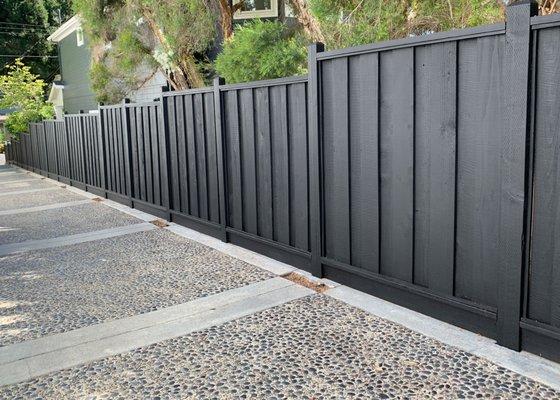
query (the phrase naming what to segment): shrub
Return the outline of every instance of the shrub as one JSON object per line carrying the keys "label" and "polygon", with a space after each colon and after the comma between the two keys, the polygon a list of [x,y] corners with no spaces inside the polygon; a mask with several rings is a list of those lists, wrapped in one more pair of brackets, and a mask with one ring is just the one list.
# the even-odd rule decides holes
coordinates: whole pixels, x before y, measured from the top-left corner
{"label": "shrub", "polygon": [[257,20],[236,28],[233,37],[224,43],[223,50],[216,59],[215,68],[219,75],[226,79],[226,83],[233,83],[275,78],[302,74],[306,72],[307,63],[305,42],[301,36],[279,22],[262,21]]}

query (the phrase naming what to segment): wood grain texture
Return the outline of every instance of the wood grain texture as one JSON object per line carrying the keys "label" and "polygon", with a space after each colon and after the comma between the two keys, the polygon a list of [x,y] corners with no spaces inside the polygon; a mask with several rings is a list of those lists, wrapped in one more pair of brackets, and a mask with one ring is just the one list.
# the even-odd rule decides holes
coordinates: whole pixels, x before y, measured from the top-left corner
{"label": "wood grain texture", "polygon": [[455,211],[456,115],[456,72],[457,46],[456,42],[450,42],[416,48],[415,79],[415,237],[414,283],[424,286],[446,295],[453,295],[454,283]]}
{"label": "wood grain texture", "polygon": [[458,122],[457,144],[458,148],[457,177],[457,222],[455,295],[490,306],[497,306],[497,265],[499,265],[499,253],[498,249],[500,204],[500,153],[504,114],[502,102],[503,92],[503,67],[504,37],[490,37],[459,42]]}
{"label": "wood grain texture", "polygon": [[414,96],[413,49],[407,48],[380,53],[380,128],[379,137],[380,159],[381,223],[380,270],[382,274],[412,283],[413,271],[413,236],[414,134],[413,130]]}
{"label": "wood grain texture", "polygon": [[289,165],[290,197],[290,245],[306,251],[310,250],[310,210],[309,203],[310,199],[309,176],[309,154],[307,120],[307,107],[306,84],[296,84],[288,86],[288,91],[289,155]]}
{"label": "wood grain texture", "polygon": [[241,150],[239,121],[238,104],[238,95],[237,91],[233,90],[225,93],[224,113],[226,133],[227,175],[228,189],[228,225],[239,230],[243,228],[242,184],[241,179]]}
{"label": "wood grain texture", "polygon": [[[272,161],[272,183],[274,222],[273,231],[273,239],[281,243],[288,245],[290,244],[290,206],[289,153],[290,147],[288,137],[288,109],[287,86],[282,85],[270,88],[271,131],[272,149],[271,153]],[[306,168],[304,171],[296,171],[300,174],[306,172]]]}
{"label": "wood grain texture", "polygon": [[187,158],[189,182],[189,201],[190,207],[189,214],[196,217],[199,217],[199,186],[197,168],[196,138],[194,118],[193,101],[193,95],[186,95],[184,104],[185,108],[186,136]]}
{"label": "wood grain texture", "polygon": [[208,206],[209,220],[218,223],[220,222],[219,195],[218,166],[217,145],[215,123],[215,114],[213,93],[204,94],[204,97],[205,139],[206,141],[207,157],[208,193],[209,205]]}
{"label": "wood grain texture", "polygon": [[350,166],[351,214],[351,265],[379,273],[379,229],[378,146],[379,135],[378,128],[378,77],[379,67],[377,54],[369,54],[349,58],[349,86]]}
{"label": "wood grain texture", "polygon": [[533,221],[531,247],[531,265],[529,287],[528,318],[560,328],[560,130],[560,28],[540,30],[538,41],[537,75],[536,90],[535,143],[533,214]]}
{"label": "wood grain texture", "polygon": [[256,169],[255,117],[253,101],[253,89],[244,89],[239,91],[240,145],[241,143],[241,162],[243,205],[243,230],[253,234],[257,234],[257,192]]}
{"label": "wood grain texture", "polygon": [[270,119],[269,96],[268,88],[258,88],[254,90],[255,104],[255,116],[256,157],[257,191],[257,201],[258,235],[268,239],[273,239],[273,224],[272,179],[271,131],[270,128]]}
{"label": "wood grain texture", "polygon": [[337,59],[323,63],[322,69],[323,99],[324,181],[324,219],[325,253],[327,257],[340,261],[350,263],[350,202],[349,179],[348,87],[348,64],[347,59]]}
{"label": "wood grain texture", "polygon": [[204,113],[202,94],[195,94],[193,100],[194,114],[193,112],[196,143],[197,178],[198,184],[198,193],[199,217],[208,221],[208,192],[207,161],[206,139]]}

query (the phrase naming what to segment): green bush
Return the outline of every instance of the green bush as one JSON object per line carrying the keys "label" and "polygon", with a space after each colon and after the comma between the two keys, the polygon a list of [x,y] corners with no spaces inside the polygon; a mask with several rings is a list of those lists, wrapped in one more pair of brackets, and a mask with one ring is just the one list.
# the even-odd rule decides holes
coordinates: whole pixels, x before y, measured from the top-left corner
{"label": "green bush", "polygon": [[233,38],[224,43],[223,50],[216,59],[215,68],[218,74],[225,79],[227,83],[233,83],[275,78],[302,74],[306,72],[307,63],[305,42],[302,37],[281,23],[256,20],[236,28]]}

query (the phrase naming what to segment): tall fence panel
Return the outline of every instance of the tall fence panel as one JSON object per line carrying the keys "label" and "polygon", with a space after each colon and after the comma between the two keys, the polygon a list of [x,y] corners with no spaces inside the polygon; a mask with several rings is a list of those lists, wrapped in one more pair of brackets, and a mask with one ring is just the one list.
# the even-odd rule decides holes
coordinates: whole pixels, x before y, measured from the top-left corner
{"label": "tall fence panel", "polygon": [[335,279],[351,282],[370,278],[373,284],[394,288],[393,297],[403,299],[399,285],[411,294],[408,305],[424,307],[417,297],[429,302],[443,314],[465,314],[458,318],[468,327],[494,335],[495,331],[497,292],[500,175],[501,137],[504,114],[502,103],[504,52],[504,25],[499,25],[464,31],[457,38],[415,42],[399,41],[369,48],[320,54],[321,99],[323,205],[325,274]]}
{"label": "tall fence panel", "polygon": [[97,192],[104,187],[104,172],[102,164],[103,160],[102,153],[101,133],[99,130],[99,116],[95,114],[84,114],[80,116],[83,132],[84,152],[83,150],[85,174],[85,183],[90,191]]}
{"label": "tall fence panel", "polygon": [[105,161],[106,181],[106,189],[111,192],[109,196],[116,200],[122,200],[130,202],[131,191],[129,154],[130,150],[128,146],[128,134],[123,123],[123,105],[105,106],[100,107],[100,114],[103,137]]}
{"label": "tall fence panel", "polygon": [[[168,175],[166,142],[160,102],[137,104],[126,104],[124,108],[126,115],[126,124],[130,133],[129,139],[124,139],[130,142],[130,155],[124,154],[123,160],[126,166],[129,162],[132,168],[128,171],[131,175],[132,185],[131,195],[137,207],[153,213],[164,218],[168,218],[169,200]],[[130,163],[126,158],[131,156]]]}
{"label": "tall fence panel", "polygon": [[189,222],[210,233],[215,235],[219,232],[221,220],[220,221],[217,133],[215,122],[214,94],[212,88],[176,93],[172,92],[164,93],[163,102],[167,117],[165,121],[169,138],[170,192],[171,199],[170,206],[174,220]]}
{"label": "tall fence panel", "polygon": [[58,165],[58,179],[66,183],[70,183],[70,160],[68,144],[68,138],[66,130],[66,124],[64,120],[54,120],[54,125],[56,140],[56,145]]}
{"label": "tall fence panel", "polygon": [[82,120],[81,115],[77,114],[73,115],[67,115],[64,117],[66,128],[68,148],[70,164],[70,178],[73,184],[85,189],[85,178],[84,155],[84,146],[83,139]]}
{"label": "tall fence panel", "polygon": [[308,267],[310,258],[309,249],[309,199],[306,94],[306,76],[239,85],[227,85],[220,88],[222,97],[227,178],[227,201],[228,219],[227,223],[231,241],[257,250],[303,267]]}

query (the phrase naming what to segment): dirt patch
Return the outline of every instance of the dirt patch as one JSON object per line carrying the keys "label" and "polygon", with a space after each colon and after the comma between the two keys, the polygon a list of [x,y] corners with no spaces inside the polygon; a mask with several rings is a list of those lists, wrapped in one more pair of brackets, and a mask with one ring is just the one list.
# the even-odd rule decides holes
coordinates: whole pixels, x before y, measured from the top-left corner
{"label": "dirt patch", "polygon": [[329,289],[329,287],[322,283],[318,284],[299,274],[293,272],[283,276],[283,278],[287,279],[295,283],[313,290],[319,293],[322,293]]}
{"label": "dirt patch", "polygon": [[157,219],[149,222],[153,223],[152,224],[160,228],[164,228],[170,225],[167,222],[167,221],[161,219]]}
{"label": "dirt patch", "polygon": [[99,202],[105,201],[103,200],[105,199],[98,197],[96,197],[92,199],[92,201]]}

